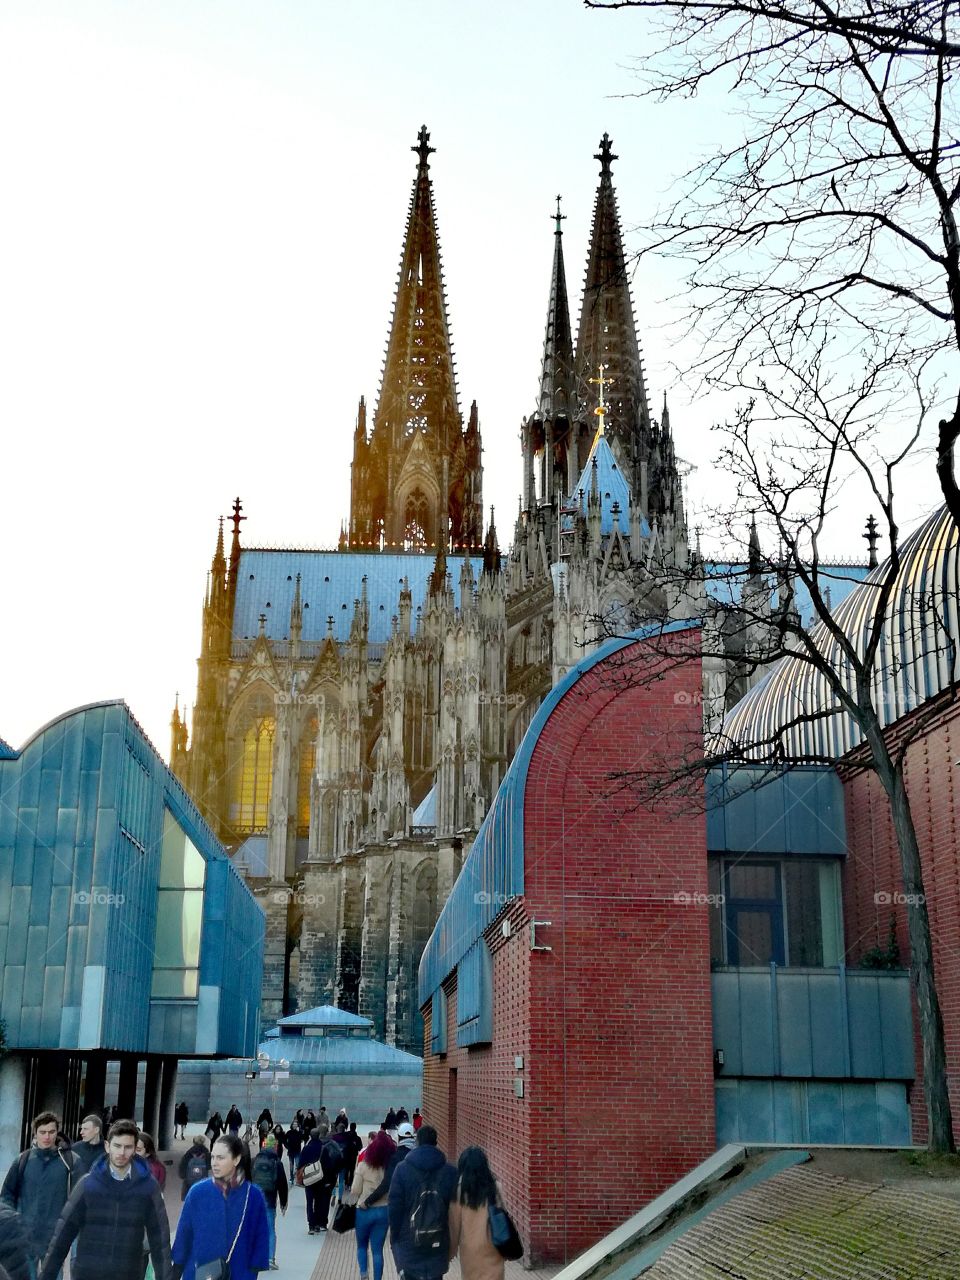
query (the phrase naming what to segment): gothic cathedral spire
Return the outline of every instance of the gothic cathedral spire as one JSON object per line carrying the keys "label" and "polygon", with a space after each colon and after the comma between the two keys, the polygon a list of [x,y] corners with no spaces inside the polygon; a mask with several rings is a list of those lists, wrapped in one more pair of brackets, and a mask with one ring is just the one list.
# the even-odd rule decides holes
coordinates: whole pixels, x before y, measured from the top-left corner
{"label": "gothic cathedral spire", "polygon": [[416,550],[449,538],[455,547],[479,547],[482,543],[481,444],[475,408],[465,431],[459,406],[429,165],[429,133],[424,125],[413,148],[418,160],[405,235],[379,399],[369,440],[359,418],[355,434],[349,542],[355,547],[403,546]]}
{"label": "gothic cathedral spire", "polygon": [[616,158],[608,134],[604,134],[596,158],[602,163],[596,197],[576,353],[577,389],[588,421],[597,403],[597,388],[590,382],[602,362],[610,384],[604,432],[611,443],[619,442],[623,467],[630,469],[634,492],[641,492],[640,468],[645,459],[650,419],[611,168]]}

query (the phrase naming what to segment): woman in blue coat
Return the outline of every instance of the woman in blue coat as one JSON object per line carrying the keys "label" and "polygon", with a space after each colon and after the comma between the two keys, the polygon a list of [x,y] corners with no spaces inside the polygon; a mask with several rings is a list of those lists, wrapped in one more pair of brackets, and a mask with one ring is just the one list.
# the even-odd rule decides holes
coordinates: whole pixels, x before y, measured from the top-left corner
{"label": "woman in blue coat", "polygon": [[172,1252],[174,1264],[182,1269],[183,1280],[194,1280],[197,1265],[229,1257],[231,1280],[256,1280],[257,1272],[269,1270],[269,1225],[263,1193],[249,1178],[249,1153],[237,1135],[226,1133],[215,1142],[212,1151],[212,1176],[193,1185],[184,1200]]}

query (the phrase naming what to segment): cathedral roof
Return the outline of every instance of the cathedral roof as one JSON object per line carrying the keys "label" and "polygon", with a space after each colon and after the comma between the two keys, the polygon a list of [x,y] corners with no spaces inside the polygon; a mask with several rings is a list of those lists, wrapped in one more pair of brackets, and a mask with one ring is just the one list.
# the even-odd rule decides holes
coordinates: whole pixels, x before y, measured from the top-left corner
{"label": "cathedral roof", "polygon": [[[348,641],[355,600],[361,595],[362,581],[366,577],[370,643],[384,643],[390,638],[393,616],[397,614],[404,579],[408,580],[414,610],[426,600],[434,558],[432,554],[377,552],[249,549],[241,553],[233,622],[233,640],[256,638],[261,614],[266,616],[265,635],[273,641],[287,638],[298,573],[301,577],[302,641],[319,643],[327,634],[327,617],[333,617],[333,636],[338,643]],[[460,569],[465,556],[448,555],[447,566],[458,607]],[[470,557],[476,580],[482,571],[482,557]]]}
{"label": "cathedral roof", "polygon": [[[619,504],[619,528],[624,535],[629,534],[631,496],[627,481],[605,436],[599,434],[595,439],[586,463],[582,471],[572,498],[583,514],[587,514],[594,473],[594,462],[596,462],[596,480],[601,506],[601,533],[605,535],[613,531],[613,505]],[[641,516],[641,531],[644,536],[649,536],[650,531],[645,517]]]}
{"label": "cathedral roof", "polygon": [[[943,507],[907,540],[900,551],[901,563],[885,615],[881,640],[873,667],[872,682],[873,694],[881,724],[888,726],[950,686],[954,678],[951,656],[960,640],[958,529],[948,511]],[[774,738],[781,726],[820,711],[821,719],[804,720],[781,733],[787,757],[818,756],[840,757],[860,743],[860,731],[845,713],[822,715],[838,706],[827,678],[799,657],[786,657],[730,711],[724,722],[724,734],[729,743],[740,743],[749,756],[752,744]],[[876,569],[833,610],[834,619],[863,654],[873,621],[875,600],[888,571],[887,562]],[[839,655],[837,643],[820,623],[811,635],[852,689],[852,676]]]}
{"label": "cathedral roof", "polygon": [[437,788],[435,784],[430,789],[413,814],[411,821],[411,827],[435,827],[437,822]]}

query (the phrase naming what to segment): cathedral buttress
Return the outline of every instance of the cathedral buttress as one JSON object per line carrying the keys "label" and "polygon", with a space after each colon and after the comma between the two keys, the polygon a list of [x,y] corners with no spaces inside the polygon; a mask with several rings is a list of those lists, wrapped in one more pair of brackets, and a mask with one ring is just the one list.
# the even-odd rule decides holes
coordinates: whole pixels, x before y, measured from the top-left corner
{"label": "cathedral buttress", "polygon": [[475,402],[466,429],[460,414],[429,165],[429,134],[424,125],[414,148],[418,163],[404,239],[399,276],[378,403],[371,433],[367,436],[365,407],[362,400],[354,437],[349,545],[355,548],[402,547],[415,551],[449,539],[454,548],[479,548],[482,542],[482,473],[479,423]]}

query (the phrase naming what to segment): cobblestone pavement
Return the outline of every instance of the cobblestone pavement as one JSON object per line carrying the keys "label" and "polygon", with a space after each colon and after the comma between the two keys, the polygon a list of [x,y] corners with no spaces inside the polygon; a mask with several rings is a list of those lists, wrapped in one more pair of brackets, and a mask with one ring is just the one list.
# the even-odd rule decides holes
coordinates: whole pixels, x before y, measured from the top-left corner
{"label": "cobblestone pavement", "polygon": [[836,1177],[800,1166],[784,1172],[722,1205],[667,1249],[655,1265],[644,1274],[651,1280],[960,1280],[960,1212],[954,1199],[930,1193]]}

